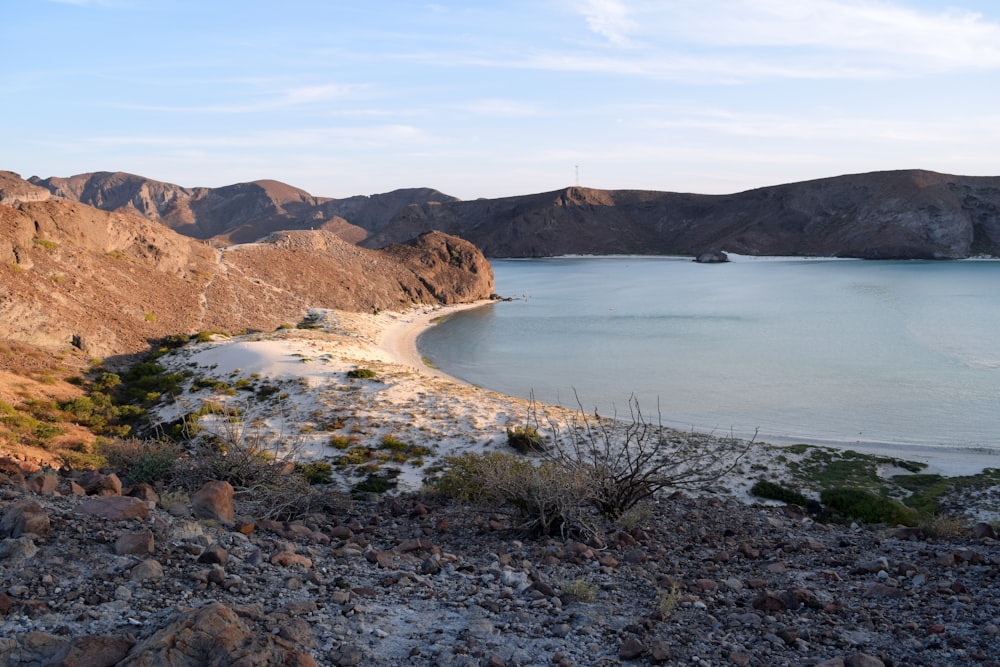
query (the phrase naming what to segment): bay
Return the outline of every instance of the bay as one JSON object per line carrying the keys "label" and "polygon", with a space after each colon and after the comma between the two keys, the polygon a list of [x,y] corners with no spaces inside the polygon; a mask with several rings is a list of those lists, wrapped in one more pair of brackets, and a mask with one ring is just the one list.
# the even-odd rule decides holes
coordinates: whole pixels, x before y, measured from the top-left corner
{"label": "bay", "polygon": [[738,258],[728,264],[702,265],[682,257],[568,257],[531,260],[493,260],[497,293],[515,299],[461,312],[428,330],[417,339],[420,352],[443,371],[469,383],[516,396],[622,416],[633,394],[648,418],[676,428],[758,437],[769,442],[803,442],[837,445],[898,445],[1000,452],[1000,261],[928,262]]}

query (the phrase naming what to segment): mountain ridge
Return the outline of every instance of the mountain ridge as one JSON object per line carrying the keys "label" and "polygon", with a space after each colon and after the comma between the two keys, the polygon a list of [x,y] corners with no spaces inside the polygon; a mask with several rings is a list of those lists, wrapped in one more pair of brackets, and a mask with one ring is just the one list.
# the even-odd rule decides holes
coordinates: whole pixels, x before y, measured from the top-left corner
{"label": "mountain ridge", "polygon": [[1000,177],[951,175],[916,169],[844,175],[757,188],[732,194],[716,195],[643,190],[604,190],[575,186],[553,191],[492,199],[461,200],[430,188],[412,188],[380,194],[339,199],[319,197],[278,181],[262,180],[217,188],[186,188],[120,172],[97,172],[62,178],[30,178],[19,187],[23,197],[40,197],[41,190],[108,210],[129,209],[183,233],[221,246],[254,240],[287,229],[323,229],[364,247],[375,248],[436,229],[469,240],[491,257],[538,257],[571,254],[646,254],[695,255],[714,249],[753,255],[833,256],[878,259],[955,259],[978,255],[1000,256]]}

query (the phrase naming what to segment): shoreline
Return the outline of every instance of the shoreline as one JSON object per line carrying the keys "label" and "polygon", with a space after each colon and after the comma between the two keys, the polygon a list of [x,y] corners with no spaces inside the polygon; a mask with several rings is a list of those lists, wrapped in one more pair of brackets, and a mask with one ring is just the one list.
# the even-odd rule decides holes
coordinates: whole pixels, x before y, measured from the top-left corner
{"label": "shoreline", "polygon": [[493,300],[482,300],[477,302],[434,307],[417,311],[411,315],[404,313],[402,317],[386,325],[378,335],[376,345],[386,356],[388,362],[410,367],[424,374],[452,381],[467,386],[471,384],[426,364],[417,346],[418,337],[434,325],[437,320],[446,318],[456,313],[481,307],[491,304]]}
{"label": "shoreline", "polygon": [[[981,449],[897,443],[823,441],[785,436],[763,437],[759,439],[760,444],[782,447],[800,444],[843,451],[855,451],[860,453],[893,458],[925,464],[924,474],[938,474],[948,477],[957,477],[978,474],[989,468],[1000,468],[1000,451],[985,451]],[[493,303],[487,300],[473,303],[437,307],[421,311],[414,316],[405,316],[385,326],[379,337],[377,347],[387,356],[386,361],[413,368],[422,374],[450,381],[465,386],[476,386],[426,364],[417,346],[417,338],[438,319]],[[573,410],[569,406],[545,405],[548,409]],[[736,436],[748,440],[750,436]]]}

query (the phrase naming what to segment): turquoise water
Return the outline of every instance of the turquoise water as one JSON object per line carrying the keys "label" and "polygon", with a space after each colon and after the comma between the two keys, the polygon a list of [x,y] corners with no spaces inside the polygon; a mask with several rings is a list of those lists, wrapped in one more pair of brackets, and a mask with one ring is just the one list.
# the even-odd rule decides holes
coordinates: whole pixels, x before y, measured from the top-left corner
{"label": "turquoise water", "polygon": [[629,396],[635,394],[646,416],[661,414],[664,425],[745,436],[758,430],[763,440],[1000,449],[1000,261],[904,262],[740,258],[725,265],[702,265],[677,257],[587,257],[493,261],[498,294],[516,298],[458,314],[425,332],[417,341],[422,354],[445,372],[476,385],[512,395],[575,406],[575,395],[586,410],[608,415],[626,408]]}

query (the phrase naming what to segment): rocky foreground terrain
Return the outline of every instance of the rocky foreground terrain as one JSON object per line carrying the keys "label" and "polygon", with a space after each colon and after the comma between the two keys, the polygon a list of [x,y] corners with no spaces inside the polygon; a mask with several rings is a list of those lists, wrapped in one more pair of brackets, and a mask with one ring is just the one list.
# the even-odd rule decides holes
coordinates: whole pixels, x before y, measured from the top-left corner
{"label": "rocky foreground terrain", "polygon": [[94,473],[22,475],[9,460],[0,490],[0,663],[7,665],[487,665],[491,666],[661,664],[726,665],[1000,665],[1000,549],[992,528],[982,523],[967,537],[929,538],[916,529],[833,525],[814,520],[794,506],[752,506],[721,496],[667,496],[587,538],[527,538],[514,532],[503,515],[426,495],[352,501],[331,491],[323,510],[289,523],[241,515],[241,503],[226,483],[210,483],[189,496],[162,495],[146,485],[123,489],[117,476]]}

